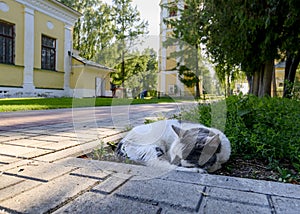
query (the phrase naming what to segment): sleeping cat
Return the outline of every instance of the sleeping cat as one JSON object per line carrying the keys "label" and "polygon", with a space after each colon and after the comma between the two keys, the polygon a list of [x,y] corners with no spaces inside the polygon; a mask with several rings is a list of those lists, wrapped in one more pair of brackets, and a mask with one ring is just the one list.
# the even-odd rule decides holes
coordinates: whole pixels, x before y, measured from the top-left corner
{"label": "sleeping cat", "polygon": [[226,136],[220,131],[216,129],[207,127],[201,124],[190,123],[177,120],[164,120],[145,125],[141,125],[134,128],[120,141],[116,150],[116,153],[119,157],[126,158],[145,165],[158,167],[175,168],[182,171],[205,172],[213,172],[221,168],[221,165],[229,159],[231,151],[230,143]]}

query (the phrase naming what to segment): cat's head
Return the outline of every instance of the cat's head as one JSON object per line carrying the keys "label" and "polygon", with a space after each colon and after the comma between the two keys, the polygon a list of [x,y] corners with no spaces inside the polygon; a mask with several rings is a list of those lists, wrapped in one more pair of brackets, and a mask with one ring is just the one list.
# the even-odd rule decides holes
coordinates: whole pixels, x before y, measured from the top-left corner
{"label": "cat's head", "polygon": [[[180,165],[184,167],[196,167],[200,168],[205,169],[210,172],[220,169],[222,164],[228,160],[230,153],[230,149],[228,149],[228,146],[223,146],[221,142],[220,135],[212,132],[208,129],[204,128],[194,128],[186,130],[180,128],[176,126],[172,126],[173,130],[177,134],[179,138],[172,145],[170,149],[170,158],[171,163],[176,165]],[[229,142],[226,137],[225,142],[229,144]]]}

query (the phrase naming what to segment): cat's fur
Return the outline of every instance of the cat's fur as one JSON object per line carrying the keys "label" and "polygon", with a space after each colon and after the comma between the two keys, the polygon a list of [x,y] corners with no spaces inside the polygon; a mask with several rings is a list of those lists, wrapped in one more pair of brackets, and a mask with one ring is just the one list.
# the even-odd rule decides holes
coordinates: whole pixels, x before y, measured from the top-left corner
{"label": "cat's fur", "polygon": [[208,171],[211,172],[215,171],[221,168],[221,165],[229,159],[231,151],[230,143],[226,136],[220,131],[213,128],[209,128],[204,125],[186,122],[182,122],[178,120],[164,120],[145,125],[138,126],[134,128],[120,141],[116,150],[116,154],[121,157],[129,159],[146,165],[171,168],[175,166],[178,170],[202,172]]}

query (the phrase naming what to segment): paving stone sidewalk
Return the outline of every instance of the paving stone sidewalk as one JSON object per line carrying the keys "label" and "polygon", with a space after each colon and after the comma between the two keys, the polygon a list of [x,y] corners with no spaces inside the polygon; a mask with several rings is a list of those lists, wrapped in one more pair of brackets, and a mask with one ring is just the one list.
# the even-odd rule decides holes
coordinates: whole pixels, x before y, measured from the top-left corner
{"label": "paving stone sidewalk", "polygon": [[[27,113],[6,115],[2,113],[4,123],[0,122],[0,213],[159,213],[296,213],[300,213],[300,185],[296,185],[205,174],[182,172],[151,168],[142,166],[83,159],[76,157],[87,153],[99,145],[101,141],[106,142],[118,139],[124,134],[124,127],[115,127],[113,119],[106,114],[102,109],[86,109],[96,116],[88,116],[82,108],[74,119],[67,110],[53,111],[52,118],[49,112],[35,112],[41,116],[35,118],[30,122],[30,116],[25,117]],[[139,107],[135,107],[129,117],[137,123],[142,123],[145,117],[154,115],[153,109],[145,106],[144,110]],[[19,120],[13,120],[13,115],[18,115]],[[172,108],[167,107],[166,112],[173,112]],[[155,109],[164,112],[163,107]],[[22,123],[22,117],[27,119]],[[126,123],[118,121],[120,125]]]}

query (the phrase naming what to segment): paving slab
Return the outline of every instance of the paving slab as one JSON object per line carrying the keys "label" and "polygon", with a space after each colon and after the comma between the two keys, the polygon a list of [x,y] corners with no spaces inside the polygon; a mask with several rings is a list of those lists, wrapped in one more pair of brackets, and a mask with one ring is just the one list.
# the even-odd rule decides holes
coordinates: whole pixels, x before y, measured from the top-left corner
{"label": "paving slab", "polygon": [[2,136],[4,135],[0,136],[0,145],[3,143],[9,142],[14,140],[23,139],[28,137],[30,136]]}
{"label": "paving slab", "polygon": [[17,135],[24,136],[35,136],[44,134],[45,135],[51,134],[51,132],[46,129],[41,128],[43,127],[37,126],[39,127],[22,128],[16,129],[10,131],[6,131],[6,133],[10,133],[11,136],[19,136]]}
{"label": "paving slab", "polygon": [[220,212],[220,208],[222,208],[222,212],[227,213],[270,213],[270,205],[268,200],[267,195],[262,194],[258,194],[249,192],[234,190],[220,188],[216,188],[210,187],[211,188],[206,188],[206,192],[202,194],[205,196],[202,202],[201,206],[199,210],[200,213],[216,213]]}
{"label": "paving slab", "polygon": [[251,214],[270,214],[272,213],[269,207],[257,206],[257,205],[241,203],[238,202],[215,198],[212,198],[208,200],[204,200],[202,205],[199,210],[199,213],[213,214],[220,213],[232,213]]}
{"label": "paving slab", "polygon": [[69,130],[67,131],[63,131],[59,130],[61,131],[59,132],[52,133],[52,135],[57,136],[69,137],[70,138],[77,139],[77,135],[74,130],[70,131]]}
{"label": "paving slab", "polygon": [[139,214],[144,213],[151,214],[155,214],[159,213],[160,209],[159,207],[146,203],[140,203],[140,202],[128,199],[116,197],[117,196],[106,196],[96,193],[88,192],[83,195],[72,203],[58,210],[54,213],[58,214],[59,213],[93,213],[110,214],[114,213],[115,214],[122,213]]}
{"label": "paving slab", "polygon": [[[16,182],[0,190],[0,211],[1,209],[1,202],[8,200],[13,200],[13,198],[27,191],[39,186],[44,182],[36,180],[31,180],[23,178],[20,182]],[[13,180],[16,179],[16,178],[12,176],[8,176]],[[7,208],[9,207],[3,206]],[[36,196],[38,196],[37,194]]]}
{"label": "paving slab", "polygon": [[23,147],[12,145],[0,145],[0,155],[4,155],[12,157],[23,158],[27,159],[30,158],[36,157],[47,154],[47,153],[51,153],[51,151],[44,149],[33,148],[27,147]]}
{"label": "paving slab", "polygon": [[22,166],[29,164],[33,161],[31,160],[26,159],[18,158],[20,159],[15,159],[17,160],[13,162],[8,164],[0,165],[0,173],[2,173],[8,170],[16,168]]}
{"label": "paving slab", "polygon": [[[55,162],[56,163],[68,166],[85,167],[89,167],[93,168],[100,169],[112,172],[116,172],[133,176],[135,176],[130,179],[135,180],[142,180],[161,177],[162,176],[167,174],[171,172],[172,171],[160,168],[152,167],[147,167],[140,165],[134,165],[122,163],[105,161],[91,160],[82,159],[80,158],[69,157]],[[119,174],[115,174],[116,177]]]}
{"label": "paving slab", "polygon": [[288,197],[300,198],[300,185],[296,185],[292,184],[261,180],[249,179],[233,177],[216,175],[206,174],[190,173],[186,172],[180,173],[173,171],[164,175],[162,179],[179,181],[181,182],[185,182],[188,180],[190,182],[207,186],[217,187],[227,189],[237,190],[241,190],[247,192],[252,192],[273,195]]}
{"label": "paving slab", "polygon": [[78,138],[72,137],[59,136],[51,135],[38,135],[40,136],[31,137],[30,139],[38,140],[41,141],[56,142],[67,141],[71,140],[75,140]]}
{"label": "paving slab", "polygon": [[5,165],[10,164],[14,162],[22,160],[22,159],[15,157],[8,156],[4,155],[0,155],[0,167],[1,169],[1,165]]}
{"label": "paving slab", "polygon": [[0,209],[4,208],[8,210],[24,213],[43,213],[55,208],[60,205],[66,203],[74,197],[75,197],[82,192],[90,188],[94,185],[100,181],[94,179],[90,179],[86,177],[75,176],[68,174],[55,179],[42,185],[37,186],[34,188],[17,195],[10,199],[0,202]]}
{"label": "paving slab", "polygon": [[107,179],[98,185],[91,189],[91,192],[94,192],[104,194],[109,194],[127,182],[132,176],[128,175],[129,174],[116,173],[114,174],[113,174]]}
{"label": "paving slab", "polygon": [[11,141],[4,143],[0,143],[0,145],[7,145],[24,147],[41,149],[55,151],[62,150],[67,148],[76,146],[82,144],[77,139],[64,141],[55,142],[53,141],[48,141],[29,139],[24,139],[20,140]]}
{"label": "paving slab", "polygon": [[71,167],[54,164],[46,163],[44,162],[33,161],[25,165],[21,166],[8,170],[5,171],[5,173],[9,173],[11,176],[24,178],[34,180],[41,180],[47,182],[57,177],[61,176],[77,169],[76,167]]}
{"label": "paving slab", "polygon": [[28,138],[24,139],[21,139],[13,140],[5,142],[0,143],[3,145],[5,145],[20,146],[25,147],[38,148],[42,145],[46,144],[47,142],[49,145],[49,141],[39,140]]}
{"label": "paving slab", "polygon": [[10,186],[14,185],[23,181],[24,179],[17,177],[12,177],[1,173],[0,176],[0,181],[1,179],[0,186],[0,193],[1,191],[1,190]]}
{"label": "paving slab", "polygon": [[88,178],[94,180],[98,180],[102,181],[109,177],[110,177],[111,173],[106,171],[100,170],[102,169],[88,168],[80,168],[75,170],[72,172],[68,174],[71,175],[75,177],[81,177]]}
{"label": "paving slab", "polygon": [[159,179],[149,179],[151,180],[130,181],[126,183],[116,191],[115,195],[127,198],[129,198],[141,201],[146,201],[150,203],[159,203],[166,204],[173,207],[177,207],[183,209],[187,209],[191,211],[191,212],[196,211],[200,201],[202,197],[202,193],[204,189],[204,186],[196,185],[192,184],[180,183],[172,181],[167,181]]}
{"label": "paving slab", "polygon": [[89,153],[95,148],[100,145],[100,141],[98,140],[96,140],[91,142],[80,144],[76,146],[62,150],[57,151],[52,153],[35,158],[34,159],[34,160],[48,162],[53,162],[58,160],[63,159],[67,157],[75,157]]}
{"label": "paving slab", "polygon": [[300,199],[290,198],[280,197],[276,196],[272,196],[272,200],[277,214],[299,214],[300,210]]}

